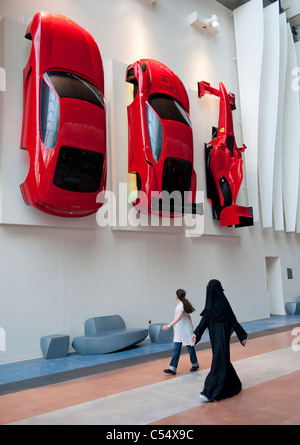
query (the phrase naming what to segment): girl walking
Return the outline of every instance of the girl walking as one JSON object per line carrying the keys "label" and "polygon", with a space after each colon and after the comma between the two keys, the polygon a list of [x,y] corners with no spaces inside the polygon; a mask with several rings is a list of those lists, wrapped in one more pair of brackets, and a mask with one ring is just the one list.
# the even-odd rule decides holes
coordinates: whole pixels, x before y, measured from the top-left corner
{"label": "girl walking", "polygon": [[198,370],[199,366],[194,346],[193,338],[193,327],[190,314],[195,310],[189,301],[186,297],[186,292],[182,289],[177,289],[175,296],[177,303],[175,310],[175,318],[169,325],[165,325],[161,328],[165,331],[174,326],[174,343],[171,361],[168,369],[165,369],[164,372],[170,375],[175,375],[176,373],[182,347],[182,345],[186,346],[188,350],[192,367],[190,370],[192,372]]}

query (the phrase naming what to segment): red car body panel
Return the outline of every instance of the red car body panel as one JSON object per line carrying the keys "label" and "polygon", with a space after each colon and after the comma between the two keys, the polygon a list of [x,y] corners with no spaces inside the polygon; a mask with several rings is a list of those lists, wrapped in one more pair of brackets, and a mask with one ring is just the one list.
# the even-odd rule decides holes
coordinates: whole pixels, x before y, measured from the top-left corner
{"label": "red car body panel", "polygon": [[137,174],[138,190],[145,193],[140,193],[137,200],[132,204],[145,213],[154,213],[163,216],[182,216],[183,211],[156,211],[152,205],[152,198],[160,199],[162,190],[166,190],[170,193],[175,190],[188,192],[188,203],[194,203],[196,191],[196,176],[193,166],[193,138],[191,124],[189,118],[189,99],[185,88],[177,76],[167,67],[160,62],[152,59],[142,59],[128,66],[126,73],[126,81],[134,84],[134,101],[127,107],[128,123],[128,172]]}
{"label": "red car body panel", "polygon": [[215,219],[220,219],[221,226],[229,226],[234,225],[238,227],[253,225],[253,217],[252,208],[238,206],[236,203],[238,195],[243,178],[243,166],[242,153],[246,147],[238,148],[235,141],[232,114],[232,109],[235,109],[235,96],[231,93],[228,94],[223,83],[219,82],[219,90],[211,87],[209,83],[203,81],[198,83],[198,95],[200,98],[205,94],[212,94],[220,98],[219,122],[217,136],[206,145],[206,162],[207,180],[208,196],[212,201]]}
{"label": "red car body panel", "polygon": [[25,202],[47,213],[67,217],[84,217],[96,212],[102,204],[96,202],[96,195],[105,189],[107,169],[106,150],[106,122],[104,96],[104,76],[101,56],[96,42],[88,32],[67,17],[51,13],[37,12],[28,26],[25,37],[33,41],[28,63],[23,71],[23,116],[21,142],[21,147],[28,150],[30,161],[29,173],[20,188]]}

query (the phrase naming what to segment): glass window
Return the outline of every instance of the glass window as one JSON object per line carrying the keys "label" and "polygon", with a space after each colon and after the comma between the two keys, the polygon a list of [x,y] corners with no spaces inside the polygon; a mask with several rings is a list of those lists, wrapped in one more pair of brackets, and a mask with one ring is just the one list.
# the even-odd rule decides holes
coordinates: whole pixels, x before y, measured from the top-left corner
{"label": "glass window", "polygon": [[175,100],[169,96],[161,94],[154,94],[148,97],[148,101],[151,106],[155,111],[161,119],[172,120],[180,122],[189,126],[191,126],[190,121],[186,113],[179,103]]}
{"label": "glass window", "polygon": [[88,81],[74,74],[63,72],[54,71],[44,74],[44,76],[53,86],[59,97],[66,98],[73,98],[83,100],[91,103],[103,109],[105,108],[104,99],[102,93],[92,84]]}
{"label": "glass window", "polygon": [[60,117],[59,103],[58,99],[47,83],[42,79],[41,82],[41,88],[40,111],[40,126],[41,138],[44,144],[50,149],[54,149],[57,141],[59,125],[59,115]]}
{"label": "glass window", "polygon": [[150,106],[146,103],[146,110],[147,124],[150,143],[152,154],[157,163],[161,154],[163,143],[163,129],[160,120],[156,114]]}
{"label": "glass window", "polygon": [[104,159],[103,154],[87,150],[64,146],[63,145],[60,149],[54,176],[53,182],[56,186],[69,191],[86,193],[90,192],[94,192],[100,189],[103,167],[103,163]]}

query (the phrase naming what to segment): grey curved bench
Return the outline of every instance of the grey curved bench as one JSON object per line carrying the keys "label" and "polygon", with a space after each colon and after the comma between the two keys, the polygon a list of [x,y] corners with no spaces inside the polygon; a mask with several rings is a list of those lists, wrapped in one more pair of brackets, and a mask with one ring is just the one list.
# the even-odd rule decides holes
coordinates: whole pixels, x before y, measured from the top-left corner
{"label": "grey curved bench", "polygon": [[151,340],[152,343],[156,343],[160,344],[167,343],[173,343],[173,336],[174,336],[173,332],[173,328],[172,326],[169,330],[165,331],[162,330],[162,326],[163,326],[169,323],[154,323],[149,326],[149,336]]}
{"label": "grey curved bench", "polygon": [[300,313],[300,297],[299,295],[296,302],[290,302],[286,303],[285,307],[287,315],[299,315]]}
{"label": "grey curved bench", "polygon": [[120,315],[112,315],[107,316],[94,317],[85,321],[84,328],[84,336],[75,337],[72,344],[73,348],[81,355],[87,355],[104,354],[117,351],[133,345],[142,341],[148,336],[148,329],[139,328],[137,329],[127,329],[124,321]]}

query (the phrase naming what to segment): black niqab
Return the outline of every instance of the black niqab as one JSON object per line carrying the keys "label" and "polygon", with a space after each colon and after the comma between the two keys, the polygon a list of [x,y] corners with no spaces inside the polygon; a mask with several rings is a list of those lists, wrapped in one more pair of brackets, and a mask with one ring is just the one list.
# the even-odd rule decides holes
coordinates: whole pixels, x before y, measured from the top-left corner
{"label": "black niqab", "polygon": [[204,315],[205,310],[211,320],[217,322],[230,321],[235,317],[233,313],[232,309],[223,291],[220,281],[214,279],[210,280],[207,286],[206,297],[206,302],[204,310],[202,311],[200,315]]}

